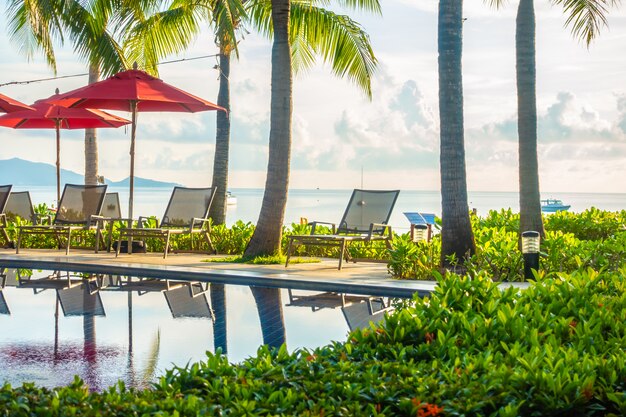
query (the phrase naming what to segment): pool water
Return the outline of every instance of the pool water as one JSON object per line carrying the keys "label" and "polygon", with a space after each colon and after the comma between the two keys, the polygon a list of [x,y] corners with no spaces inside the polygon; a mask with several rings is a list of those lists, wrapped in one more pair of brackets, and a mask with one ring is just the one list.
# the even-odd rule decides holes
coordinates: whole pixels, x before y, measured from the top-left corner
{"label": "pool water", "polygon": [[290,351],[303,347],[312,348],[322,346],[334,340],[344,340],[350,330],[383,319],[391,301],[383,296],[370,297],[310,291],[267,288],[127,277],[2,268],[0,276],[0,381],[20,386],[23,382],[35,382],[38,386],[52,387],[69,384],[77,374],[94,390],[102,390],[121,380],[128,386],[142,388],[154,381],[168,369],[205,359],[207,351],[214,352],[219,347],[231,362],[238,362],[254,354],[261,344],[280,346],[284,341]]}

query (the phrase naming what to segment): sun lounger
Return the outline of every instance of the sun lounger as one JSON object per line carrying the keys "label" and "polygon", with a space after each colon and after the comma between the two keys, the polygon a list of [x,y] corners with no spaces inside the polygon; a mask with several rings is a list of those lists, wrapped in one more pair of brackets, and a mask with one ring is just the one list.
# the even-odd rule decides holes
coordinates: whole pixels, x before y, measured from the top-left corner
{"label": "sun lounger", "polygon": [[29,221],[33,224],[39,223],[38,218],[34,210],[29,191],[23,191],[21,192],[12,192],[9,197],[4,211],[9,221],[15,221],[17,217]]}
{"label": "sun lounger", "polygon": [[[165,241],[163,258],[167,257],[171,234],[190,234],[192,250],[194,243],[193,237],[195,233],[203,236],[209,246],[211,253],[215,251],[210,238],[210,224],[208,216],[210,207],[215,194],[216,187],[208,188],[194,188],[174,187],[171,197],[163,217],[156,228],[144,227],[147,217],[139,217],[137,228],[121,228],[116,250],[116,256],[119,255],[122,241],[134,238],[159,238]],[[132,244],[129,250],[132,251]]]}
{"label": "sun lounger", "polygon": [[[352,242],[358,242],[385,241],[390,249],[393,236],[391,228],[388,222],[400,190],[365,190],[355,189],[352,194],[338,228],[335,224],[316,221],[311,223],[312,227],[311,235],[295,235],[289,236],[289,242],[287,252],[286,268],[288,264],[294,244],[326,246],[338,246],[340,250],[338,270],[341,270],[343,259],[350,260],[346,247]],[[320,224],[331,225],[333,234],[327,235],[315,235],[316,227]]]}
{"label": "sun lounger", "polygon": [[96,231],[95,251],[98,252],[100,242],[102,238],[102,218],[100,214],[107,185],[82,185],[66,184],[53,221],[51,225],[20,226],[19,229],[16,253],[19,251],[23,235],[28,234],[42,234],[55,235],[61,247],[62,245],[61,235],[65,237],[66,256],[69,253],[72,233],[78,231]]}

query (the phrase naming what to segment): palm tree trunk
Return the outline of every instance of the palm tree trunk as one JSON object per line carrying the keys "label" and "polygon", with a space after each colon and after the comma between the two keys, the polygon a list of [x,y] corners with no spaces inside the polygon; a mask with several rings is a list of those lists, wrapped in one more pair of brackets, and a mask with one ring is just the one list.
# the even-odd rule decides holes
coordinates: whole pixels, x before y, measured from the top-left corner
{"label": "palm tree trunk", "polygon": [[225,50],[221,48],[219,59],[220,81],[217,104],[227,110],[227,112],[218,111],[216,117],[216,139],[212,181],[214,186],[217,186],[216,194],[210,209],[210,216],[214,224],[224,224],[226,219],[228,178],[229,151],[230,131],[230,90],[229,86],[230,66],[230,50]]}
{"label": "palm tree trunk", "polygon": [[263,343],[272,347],[279,347],[286,342],[286,335],[280,289],[274,288],[254,287],[250,287],[256,303],[261,325],[263,339]]}
{"label": "palm tree trunk", "polygon": [[[86,185],[97,185],[98,181],[98,157],[97,136],[96,129],[85,129],[85,135],[84,139],[85,143],[85,170],[84,181]],[[95,83],[99,80],[100,72],[98,67],[90,64],[89,71],[89,84]]]}
{"label": "palm tree trunk", "polygon": [[536,97],[535,26],[535,20],[533,0],[520,0],[516,22],[516,66],[518,109],[519,162],[520,212],[520,233],[526,231],[538,231],[543,238],[544,232],[541,213],[537,147],[537,120]]}
{"label": "palm tree trunk", "polygon": [[226,304],[226,297],[225,286],[222,284],[210,283],[210,293],[211,305],[213,309],[215,317],[213,327],[214,346],[215,350],[221,349],[223,355],[228,353],[227,338],[227,327]]}
{"label": "palm tree trunk", "polygon": [[472,255],[476,250],[469,216],[464,145],[462,70],[462,0],[439,0],[438,43],[440,132],[440,160],[442,207],[442,266],[446,268],[452,266],[448,257],[453,254],[457,261]]}
{"label": "palm tree trunk", "polygon": [[288,190],[290,162],[292,106],[292,89],[291,48],[289,42],[289,26],[290,0],[272,0],[272,14],[274,34],[272,53],[271,98],[271,110],[268,169],[263,200],[258,222],[254,233],[244,255],[248,257],[263,255],[279,254],[281,247],[282,230]]}

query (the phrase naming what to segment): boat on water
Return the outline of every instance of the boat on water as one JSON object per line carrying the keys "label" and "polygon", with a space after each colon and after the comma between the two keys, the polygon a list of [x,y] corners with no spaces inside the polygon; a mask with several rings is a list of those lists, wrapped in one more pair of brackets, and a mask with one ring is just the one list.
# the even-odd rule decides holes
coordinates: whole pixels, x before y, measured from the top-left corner
{"label": "boat on water", "polygon": [[237,197],[232,194],[231,191],[227,191],[227,205],[236,205],[237,203]]}
{"label": "boat on water", "polygon": [[545,212],[549,213],[561,211],[566,211],[572,206],[570,205],[563,204],[562,200],[554,199],[547,199],[545,200],[541,200],[541,208],[542,212]]}

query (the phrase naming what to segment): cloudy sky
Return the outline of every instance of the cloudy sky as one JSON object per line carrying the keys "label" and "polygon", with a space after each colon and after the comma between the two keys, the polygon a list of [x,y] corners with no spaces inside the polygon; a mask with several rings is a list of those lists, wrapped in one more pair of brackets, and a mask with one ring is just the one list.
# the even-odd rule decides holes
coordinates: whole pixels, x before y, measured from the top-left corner
{"label": "cloudy sky", "polygon": [[[350,81],[335,79],[323,64],[295,78],[293,122],[292,188],[353,188],[361,185],[361,171],[365,187],[438,190],[439,129],[437,78],[437,12],[434,0],[383,0],[383,16],[352,15],[368,30],[380,64],[373,85],[374,97],[370,102]],[[543,192],[626,192],[626,53],[626,8],[612,11],[608,27],[589,48],[572,38],[560,9],[544,1],[537,1],[537,86],[539,125],[540,182]],[[517,191],[517,151],[514,46],[515,1],[501,10],[491,10],[481,1],[465,1],[465,11],[463,64],[468,188],[474,191]],[[231,65],[232,138],[230,183],[232,187],[263,187],[266,167],[269,124],[270,42],[251,33],[240,44],[240,59]],[[144,113],[139,115],[136,175],[194,186],[210,184],[216,114]],[[163,80],[211,101],[216,101],[218,84],[214,58],[162,65],[159,72]],[[53,132],[44,130],[15,130],[1,128],[0,133],[0,160],[15,157],[50,163],[55,159]],[[54,76],[40,57],[29,63],[8,40],[4,7],[0,19],[0,84]],[[115,181],[127,176],[130,128],[99,131],[100,174]],[[58,86],[62,92],[86,84],[86,76],[20,85],[0,86],[2,93],[28,103],[51,95]],[[63,131],[62,136],[62,167],[82,173],[84,165],[81,132]],[[69,49],[58,48],[58,76],[85,73],[86,68]],[[200,35],[192,48],[182,56],[189,58],[216,53],[211,33]]]}

